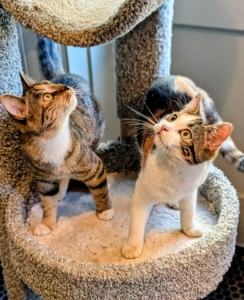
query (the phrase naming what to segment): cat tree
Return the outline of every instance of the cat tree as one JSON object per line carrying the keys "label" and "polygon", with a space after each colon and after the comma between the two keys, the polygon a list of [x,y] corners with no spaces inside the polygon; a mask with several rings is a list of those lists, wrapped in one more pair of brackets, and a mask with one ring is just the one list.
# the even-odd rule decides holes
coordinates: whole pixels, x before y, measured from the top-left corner
{"label": "cat tree", "polygon": [[[230,264],[234,251],[239,208],[236,192],[222,172],[213,167],[206,182],[199,192],[211,203],[218,217],[217,223],[213,229],[189,247],[171,255],[137,264],[111,265],[83,262],[66,258],[36,242],[27,231],[25,225],[28,212],[38,200],[35,182],[21,153],[18,141],[18,134],[12,122],[0,104],[0,218],[0,253],[9,299],[95,299],[194,299],[205,296],[216,288]],[[137,109],[141,109],[147,91],[152,82],[160,76],[168,75],[170,71],[171,53],[171,38],[173,7],[173,0],[146,0],[103,0],[94,1],[70,0],[55,1],[39,0],[0,0],[0,94],[6,93],[21,94],[21,88],[18,73],[21,68],[21,62],[17,44],[17,34],[13,17],[24,26],[32,29],[36,32],[63,44],[82,46],[91,46],[115,40],[118,114],[121,118],[133,116],[127,108],[127,104]],[[103,145],[98,152],[104,161],[108,172],[131,170],[138,171],[139,161],[135,146],[132,141],[123,141]]]}

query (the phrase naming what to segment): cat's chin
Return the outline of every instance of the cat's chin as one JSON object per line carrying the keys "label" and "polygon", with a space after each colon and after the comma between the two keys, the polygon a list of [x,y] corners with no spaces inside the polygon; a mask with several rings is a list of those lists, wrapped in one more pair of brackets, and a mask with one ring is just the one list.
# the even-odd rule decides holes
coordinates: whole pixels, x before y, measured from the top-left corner
{"label": "cat's chin", "polygon": [[161,136],[156,135],[158,136],[155,136],[154,141],[154,145],[156,150],[163,146],[164,145],[165,145],[160,137]]}
{"label": "cat's chin", "polygon": [[154,138],[154,145],[157,147],[155,148],[159,148],[163,143],[162,142],[162,140],[159,134],[156,134]]}
{"label": "cat's chin", "polygon": [[73,95],[71,95],[70,103],[70,107],[71,111],[73,111],[77,105],[77,99],[74,93]]}

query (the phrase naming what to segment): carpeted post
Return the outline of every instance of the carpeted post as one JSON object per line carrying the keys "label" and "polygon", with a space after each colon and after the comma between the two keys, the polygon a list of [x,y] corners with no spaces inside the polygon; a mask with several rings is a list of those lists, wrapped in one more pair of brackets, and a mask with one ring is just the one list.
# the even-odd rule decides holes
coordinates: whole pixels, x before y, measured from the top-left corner
{"label": "carpeted post", "polygon": [[[115,71],[117,78],[117,92],[118,114],[119,118],[136,118],[135,113],[130,110],[128,106],[140,111],[143,106],[147,92],[152,82],[162,76],[167,76],[170,74],[171,56],[171,42],[172,30],[173,8],[174,0],[167,0],[163,5],[128,33],[122,37],[117,39],[115,43],[116,63],[116,67]],[[122,138],[128,138],[128,126],[122,124]]]}
{"label": "carpeted post", "polygon": [[[16,300],[21,299],[21,300],[29,298],[30,292],[20,279],[17,274],[16,270],[12,264],[10,255],[8,235],[6,231],[6,225],[5,221],[7,208],[10,200],[9,197],[15,188],[20,193],[27,196],[30,190],[32,178],[28,172],[19,147],[18,138],[18,133],[15,127],[12,123],[5,110],[0,103],[0,105],[0,165],[0,252],[0,257],[2,261],[5,282],[7,287],[8,298]],[[22,70],[21,61],[17,40],[17,31],[13,17],[0,6],[0,95],[6,93],[11,93],[17,95],[21,95],[22,89],[18,72]]]}

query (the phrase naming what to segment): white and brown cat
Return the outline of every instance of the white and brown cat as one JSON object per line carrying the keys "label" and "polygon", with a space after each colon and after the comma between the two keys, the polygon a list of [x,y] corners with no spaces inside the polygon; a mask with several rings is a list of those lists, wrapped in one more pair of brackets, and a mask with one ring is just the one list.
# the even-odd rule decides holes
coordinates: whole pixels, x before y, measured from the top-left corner
{"label": "white and brown cat", "polygon": [[[203,112],[202,94],[198,93],[191,99],[179,99],[180,93],[176,94],[173,90],[167,88],[167,83],[162,90],[155,90],[149,94],[143,113],[145,117],[145,121],[138,138],[142,153],[142,167],[136,185],[133,198],[132,211],[128,241],[123,245],[122,254],[127,258],[136,258],[141,254],[143,247],[145,226],[153,206],[158,203],[165,203],[172,207],[180,209],[180,218],[181,228],[184,233],[191,237],[200,237],[202,234],[202,229],[195,219],[195,213],[198,188],[206,179],[211,161],[215,158],[221,145],[229,136],[232,130],[232,124],[222,122],[218,124],[212,125],[204,123],[202,118]],[[169,94],[168,101],[162,102],[163,97],[158,97],[160,93]],[[183,105],[184,101],[189,104]]]}

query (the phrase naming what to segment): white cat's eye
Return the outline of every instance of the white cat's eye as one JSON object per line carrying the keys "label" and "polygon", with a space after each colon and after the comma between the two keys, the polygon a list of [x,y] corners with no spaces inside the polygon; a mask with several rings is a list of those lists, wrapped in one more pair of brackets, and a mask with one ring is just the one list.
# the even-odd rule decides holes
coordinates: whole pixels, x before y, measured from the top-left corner
{"label": "white cat's eye", "polygon": [[46,93],[45,95],[44,93],[43,99],[46,101],[51,101],[53,99],[53,95],[48,93]]}
{"label": "white cat's eye", "polygon": [[184,139],[189,139],[193,136],[192,135],[190,131],[186,129],[187,130],[183,130],[180,132],[180,136]]}
{"label": "white cat's eye", "polygon": [[177,119],[177,115],[175,114],[172,115],[167,118],[168,123],[169,122],[172,122],[176,120]]}

